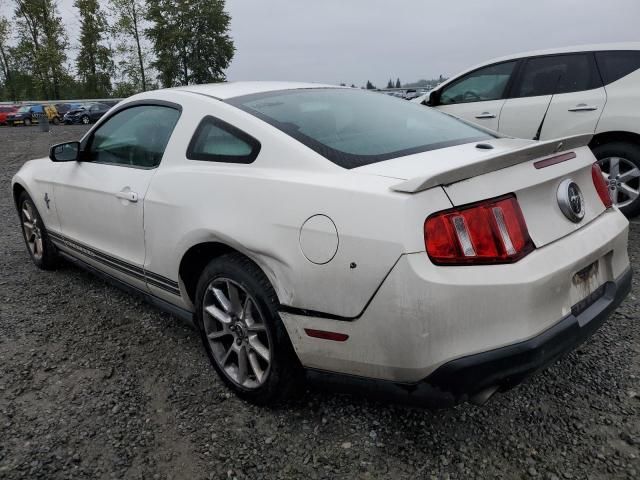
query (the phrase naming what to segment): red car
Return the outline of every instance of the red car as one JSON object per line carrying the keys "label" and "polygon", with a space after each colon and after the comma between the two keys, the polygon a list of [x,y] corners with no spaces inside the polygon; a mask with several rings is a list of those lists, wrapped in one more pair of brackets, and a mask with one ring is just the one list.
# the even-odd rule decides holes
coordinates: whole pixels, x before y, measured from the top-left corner
{"label": "red car", "polygon": [[7,115],[14,113],[17,109],[17,107],[13,106],[0,106],[0,125],[6,125],[7,123]]}

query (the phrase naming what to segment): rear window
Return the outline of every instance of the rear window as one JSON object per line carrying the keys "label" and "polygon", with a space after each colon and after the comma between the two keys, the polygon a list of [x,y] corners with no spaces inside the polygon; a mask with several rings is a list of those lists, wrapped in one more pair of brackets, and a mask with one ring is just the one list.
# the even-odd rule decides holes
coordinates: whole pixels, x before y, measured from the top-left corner
{"label": "rear window", "polygon": [[486,139],[495,137],[487,132],[430,108],[386,95],[354,89],[327,88],[323,89],[304,89],[270,92],[239,97],[228,100],[229,103],[265,121],[296,139],[339,166],[350,169],[393,158]]}
{"label": "rear window", "polygon": [[605,51],[605,52],[595,52],[597,63],[605,84],[609,84],[616,81],[640,68],[640,51]]}

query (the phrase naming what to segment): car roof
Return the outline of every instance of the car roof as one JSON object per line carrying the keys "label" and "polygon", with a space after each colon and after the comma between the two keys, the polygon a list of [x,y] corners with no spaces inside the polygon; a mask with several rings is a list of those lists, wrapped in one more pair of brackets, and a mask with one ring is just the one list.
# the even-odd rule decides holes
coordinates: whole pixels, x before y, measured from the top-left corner
{"label": "car roof", "polygon": [[174,87],[173,90],[177,90],[190,92],[205,95],[223,100],[246,95],[283,90],[325,88],[343,88],[333,85],[328,85],[313,83],[271,81],[243,81],[239,82],[232,82],[216,83],[197,85],[190,85],[178,87]]}
{"label": "car roof", "polygon": [[535,56],[550,55],[568,53],[575,53],[595,51],[628,50],[640,50],[640,42],[626,42],[622,43],[613,43],[591,44],[548,49],[523,52],[495,58],[478,64],[454,75],[438,86],[439,87],[443,86],[457,79],[461,76],[473,71],[479,68],[500,62]]}

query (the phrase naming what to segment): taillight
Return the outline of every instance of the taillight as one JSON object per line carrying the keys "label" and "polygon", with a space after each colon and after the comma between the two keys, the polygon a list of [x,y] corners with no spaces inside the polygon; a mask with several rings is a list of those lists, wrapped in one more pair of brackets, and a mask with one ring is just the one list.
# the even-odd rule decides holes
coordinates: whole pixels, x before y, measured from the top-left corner
{"label": "taillight", "polygon": [[598,164],[594,163],[592,166],[592,179],[597,192],[606,209],[612,207],[612,202],[610,194],[609,195],[608,185],[604,178],[603,172]]}
{"label": "taillight", "polygon": [[515,196],[509,195],[437,213],[426,219],[424,226],[424,233],[426,250],[433,263],[443,265],[492,264],[514,263],[532,251],[535,247],[530,237],[520,208]]}

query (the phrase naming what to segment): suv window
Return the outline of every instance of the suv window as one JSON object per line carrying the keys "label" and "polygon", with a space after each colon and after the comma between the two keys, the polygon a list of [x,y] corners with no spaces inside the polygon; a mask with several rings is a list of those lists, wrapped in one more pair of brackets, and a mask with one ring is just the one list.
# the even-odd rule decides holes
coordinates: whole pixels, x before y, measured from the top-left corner
{"label": "suv window", "polygon": [[447,86],[443,88],[440,98],[440,104],[444,105],[462,103],[495,100],[504,98],[505,90],[512,73],[517,62],[511,61],[493,65],[476,70]]}
{"label": "suv window", "polygon": [[127,108],[110,117],[93,134],[85,151],[86,161],[146,168],[153,168],[158,166],[170,137],[180,115],[179,110],[167,106],[153,105],[141,105]]}
{"label": "suv window", "polygon": [[588,90],[601,86],[599,79],[591,58],[590,54],[572,54],[530,58],[526,61],[514,93],[514,97],[528,97],[567,93]]}
{"label": "suv window", "polygon": [[233,163],[252,163],[258,155],[260,148],[260,144],[257,140],[233,126],[213,117],[208,116],[203,119],[197,128],[189,144],[187,151],[187,158],[193,160]]}
{"label": "suv window", "polygon": [[640,68],[640,51],[607,51],[605,52],[596,52],[595,54],[597,63],[605,85],[616,81]]}

